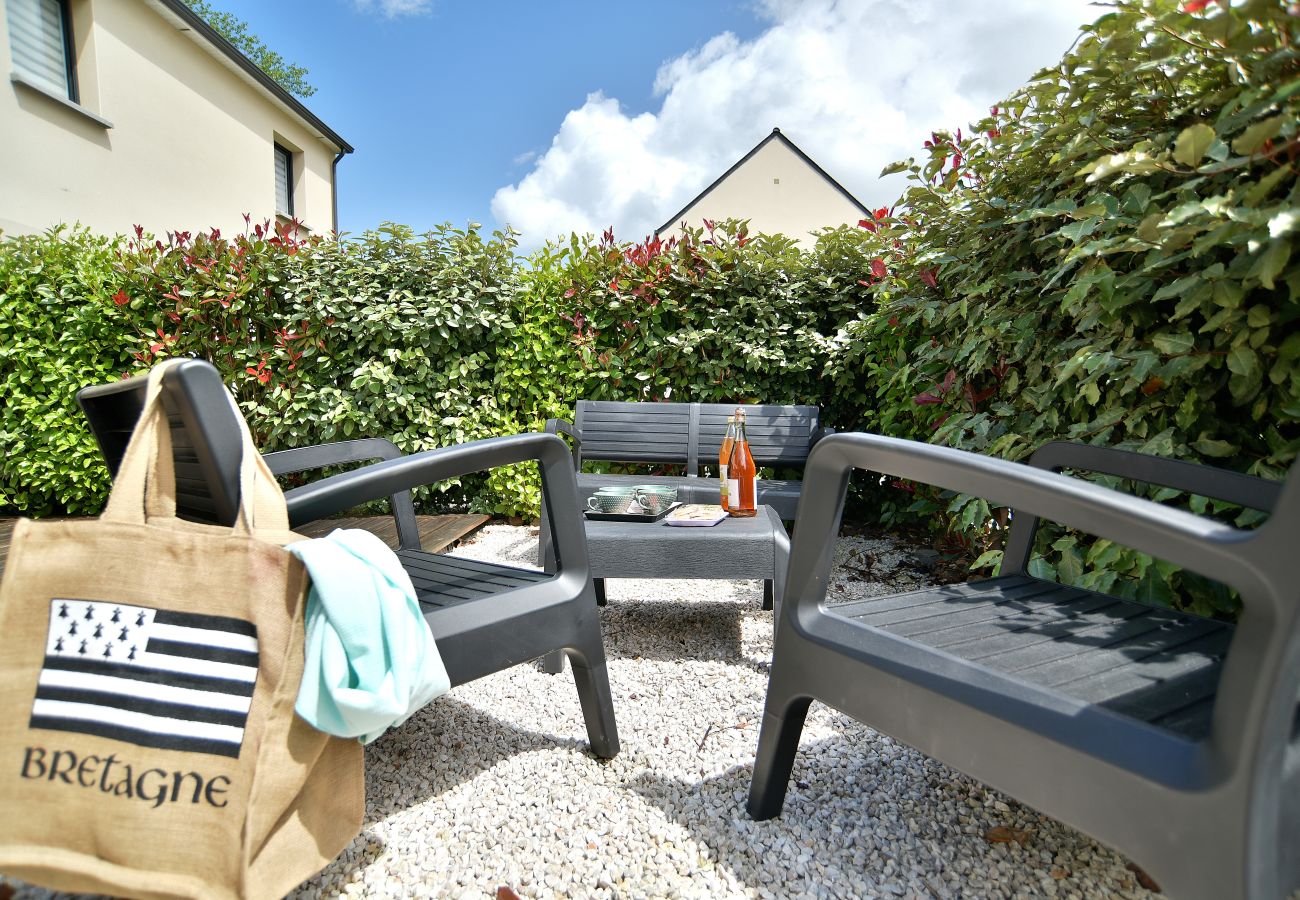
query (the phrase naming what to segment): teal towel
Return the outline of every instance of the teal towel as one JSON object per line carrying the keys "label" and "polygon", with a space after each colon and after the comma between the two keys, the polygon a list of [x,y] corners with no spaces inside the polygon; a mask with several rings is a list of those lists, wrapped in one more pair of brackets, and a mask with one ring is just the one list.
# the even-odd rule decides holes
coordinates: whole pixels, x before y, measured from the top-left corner
{"label": "teal towel", "polygon": [[306,649],[303,676],[295,708],[301,717],[320,731],[342,737],[357,737],[370,744],[388,728],[400,724],[431,699],[449,689],[449,678],[417,602],[413,585],[393,551],[376,536],[363,530],[338,529],[322,539],[298,541],[286,547],[306,565],[312,581],[306,608]]}

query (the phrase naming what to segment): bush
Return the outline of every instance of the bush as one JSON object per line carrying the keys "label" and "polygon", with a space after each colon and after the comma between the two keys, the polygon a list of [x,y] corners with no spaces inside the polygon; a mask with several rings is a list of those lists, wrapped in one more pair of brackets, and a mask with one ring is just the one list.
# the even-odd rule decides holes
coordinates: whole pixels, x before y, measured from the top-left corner
{"label": "bush", "polygon": [[[837,307],[807,285],[807,266],[811,257],[785,236],[749,235],[743,222],[706,223],[704,229],[689,230],[682,238],[652,238],[637,244],[616,245],[608,231],[599,243],[576,238],[568,248],[547,247],[533,258],[534,270],[553,271],[563,265],[567,288],[558,300],[558,317],[571,325],[570,345],[578,353],[580,386],[575,396],[591,399],[687,399],[705,402],[758,399],[771,403],[820,402],[823,362],[821,328],[860,299]],[[827,242],[854,244],[860,236],[847,231],[832,235]],[[855,270],[841,272],[841,280],[857,278]]]}
{"label": "bush", "polygon": [[409,453],[514,429],[513,411],[499,411],[493,393],[495,347],[513,327],[509,314],[518,275],[511,236],[499,234],[486,241],[476,232],[442,227],[418,239],[409,229],[392,225],[350,241],[296,240],[288,227],[275,230],[257,225],[245,235],[171,233],[163,241],[137,230],[135,237],[109,240],[78,231],[10,239],[0,245],[0,337],[0,378],[9,396],[1,420],[7,451],[0,474],[0,506],[35,514],[97,512],[106,497],[107,479],[73,398],[78,387],[144,371],[158,359],[185,355],[212,361],[239,400],[260,446],[270,450],[366,435],[385,435]]}
{"label": "bush", "polygon": [[80,229],[57,229],[46,235],[12,238],[0,245],[0,396],[0,508],[39,516],[54,513],[86,514],[100,511],[109,478],[99,459],[97,446],[76,406],[74,393],[77,386],[110,381],[132,366],[128,340],[110,313],[117,276],[113,269],[113,242]]}

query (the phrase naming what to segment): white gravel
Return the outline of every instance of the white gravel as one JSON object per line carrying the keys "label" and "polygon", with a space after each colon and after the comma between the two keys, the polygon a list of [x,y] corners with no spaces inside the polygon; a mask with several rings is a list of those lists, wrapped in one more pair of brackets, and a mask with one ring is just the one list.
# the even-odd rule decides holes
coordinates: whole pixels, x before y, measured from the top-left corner
{"label": "white gravel", "polygon": [[[590,755],[572,678],[524,665],[455,689],[367,748],[367,816],[362,834],[330,867],[291,896],[490,897],[505,885],[524,897],[1148,897],[1122,858],[1085,837],[818,703],[808,717],[783,815],[769,822],[753,822],[744,811],[772,647],[772,613],[762,611],[760,582],[610,580],[602,619],[622,752],[611,762]],[[893,592],[927,583],[910,547],[895,542],[846,537],[840,540],[831,597],[844,600]],[[453,553],[530,567],[536,555],[536,529],[493,524]],[[984,835],[996,825],[1028,833],[1024,843],[991,843]],[[21,885],[17,898],[48,895]]]}

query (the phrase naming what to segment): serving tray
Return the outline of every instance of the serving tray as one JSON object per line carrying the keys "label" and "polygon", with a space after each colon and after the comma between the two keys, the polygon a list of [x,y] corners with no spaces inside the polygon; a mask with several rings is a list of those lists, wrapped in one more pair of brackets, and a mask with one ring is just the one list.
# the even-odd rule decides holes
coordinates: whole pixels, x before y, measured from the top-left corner
{"label": "serving tray", "polygon": [[626,513],[620,514],[599,512],[588,509],[584,514],[588,520],[597,521],[611,521],[641,523],[651,523],[659,521],[683,503],[679,501],[672,504],[656,514],[648,513]]}

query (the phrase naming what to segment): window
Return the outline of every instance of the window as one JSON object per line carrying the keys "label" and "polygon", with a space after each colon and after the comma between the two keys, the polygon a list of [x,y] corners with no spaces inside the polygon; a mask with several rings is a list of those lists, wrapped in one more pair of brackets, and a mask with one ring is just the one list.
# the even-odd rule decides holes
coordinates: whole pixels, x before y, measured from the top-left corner
{"label": "window", "polygon": [[276,213],[290,217],[294,217],[293,162],[293,153],[280,145],[274,144],[275,160]]}
{"label": "window", "polygon": [[43,88],[74,103],[79,102],[71,37],[71,24],[67,0],[6,0],[13,66],[16,73]]}

